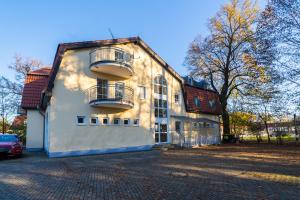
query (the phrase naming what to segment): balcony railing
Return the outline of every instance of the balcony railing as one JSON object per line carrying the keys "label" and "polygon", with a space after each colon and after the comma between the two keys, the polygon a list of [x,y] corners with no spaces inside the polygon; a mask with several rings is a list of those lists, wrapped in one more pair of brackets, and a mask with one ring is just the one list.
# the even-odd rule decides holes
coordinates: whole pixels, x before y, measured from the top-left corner
{"label": "balcony railing", "polygon": [[133,104],[134,90],[130,87],[126,86],[123,84],[118,83],[114,84],[106,84],[99,86],[94,86],[88,89],[89,101],[90,105],[94,106],[105,107],[114,107],[125,108],[129,108],[133,107],[134,102]]}
{"label": "balcony railing", "polygon": [[94,50],[90,52],[90,66],[91,70],[106,73],[116,74],[115,73],[118,68],[114,68],[115,65],[115,67],[119,67],[121,74],[123,74],[122,70],[132,75],[133,71],[132,66],[133,60],[133,56],[125,51],[119,48],[111,47],[103,47]]}

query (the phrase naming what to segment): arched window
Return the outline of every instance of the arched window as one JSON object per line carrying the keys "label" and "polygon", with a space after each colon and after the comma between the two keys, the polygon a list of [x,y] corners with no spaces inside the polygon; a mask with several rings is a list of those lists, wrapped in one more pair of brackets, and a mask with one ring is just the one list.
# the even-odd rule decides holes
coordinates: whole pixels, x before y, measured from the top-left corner
{"label": "arched window", "polygon": [[165,78],[161,75],[157,76],[156,76],[154,80],[154,93],[160,94],[163,95],[167,95],[167,84]]}

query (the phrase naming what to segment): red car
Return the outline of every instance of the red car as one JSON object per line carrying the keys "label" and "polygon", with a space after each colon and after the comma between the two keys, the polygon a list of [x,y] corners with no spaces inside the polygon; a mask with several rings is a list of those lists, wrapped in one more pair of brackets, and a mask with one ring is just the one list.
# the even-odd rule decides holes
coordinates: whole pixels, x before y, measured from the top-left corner
{"label": "red car", "polygon": [[18,136],[14,134],[0,134],[0,153],[3,153],[9,155],[17,156],[21,156],[23,152],[23,146]]}

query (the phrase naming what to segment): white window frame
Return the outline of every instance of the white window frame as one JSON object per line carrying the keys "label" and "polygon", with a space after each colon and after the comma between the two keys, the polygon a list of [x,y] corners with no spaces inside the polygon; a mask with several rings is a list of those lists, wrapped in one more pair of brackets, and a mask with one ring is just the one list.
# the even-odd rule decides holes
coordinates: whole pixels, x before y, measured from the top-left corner
{"label": "white window frame", "polygon": [[[99,118],[96,116],[91,116],[90,119],[90,125],[94,126],[98,126],[99,124]],[[92,119],[96,119],[96,123],[92,123]]]}
{"label": "white window frame", "polygon": [[[181,101],[181,95],[179,93],[175,93],[174,98],[174,103],[179,105]],[[178,101],[176,101],[176,96],[178,96]]]}
{"label": "white window frame", "polygon": [[[111,124],[116,125],[118,126],[121,125],[121,119],[119,118],[114,118],[113,121],[114,122]],[[115,124],[115,120],[118,120],[118,124]]]}
{"label": "white window frame", "polygon": [[[131,125],[130,122],[131,120],[129,118],[125,118],[123,121],[123,125],[126,126],[130,126]],[[128,124],[125,124],[125,120],[128,120]]]}
{"label": "white window frame", "polygon": [[[76,118],[76,124],[79,126],[85,126],[86,124],[86,116],[78,115]],[[82,117],[83,119],[83,123],[79,123],[78,120],[78,119]]]}
{"label": "white window frame", "polygon": [[[102,125],[109,125],[109,118],[107,117],[103,118],[102,119]],[[107,123],[104,123],[105,118],[107,121]]]}
{"label": "white window frame", "polygon": [[[138,85],[139,91],[138,90],[139,94],[139,98],[142,100],[146,99],[147,97],[147,90],[145,86],[141,85],[139,87]],[[143,91],[143,96],[141,96],[142,93],[140,92]]]}
{"label": "white window frame", "polygon": [[[138,118],[137,118],[133,120],[133,126],[138,127],[139,127],[140,123],[140,119]],[[135,124],[135,122],[137,119],[137,124]]]}

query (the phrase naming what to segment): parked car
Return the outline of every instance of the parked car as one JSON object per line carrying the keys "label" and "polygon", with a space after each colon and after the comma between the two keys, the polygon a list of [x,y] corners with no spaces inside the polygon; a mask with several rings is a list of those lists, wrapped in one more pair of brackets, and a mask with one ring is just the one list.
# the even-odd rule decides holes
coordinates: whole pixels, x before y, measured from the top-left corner
{"label": "parked car", "polygon": [[19,138],[16,134],[1,134],[0,137],[0,153],[3,153],[9,155],[17,156],[21,156],[23,152],[23,146]]}

